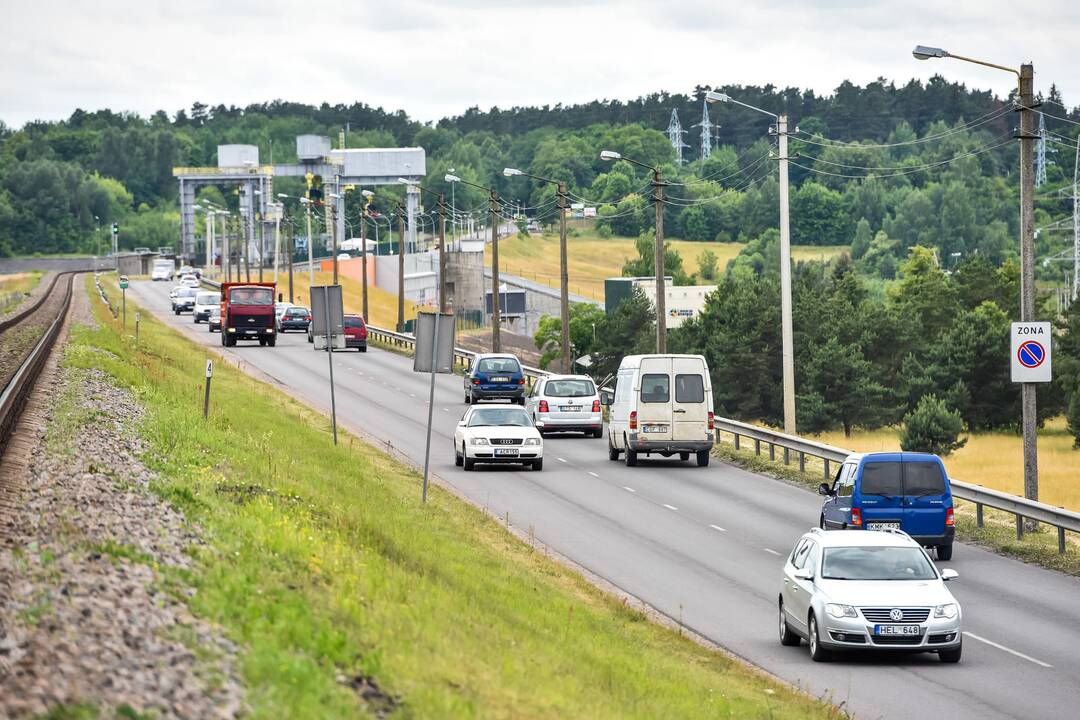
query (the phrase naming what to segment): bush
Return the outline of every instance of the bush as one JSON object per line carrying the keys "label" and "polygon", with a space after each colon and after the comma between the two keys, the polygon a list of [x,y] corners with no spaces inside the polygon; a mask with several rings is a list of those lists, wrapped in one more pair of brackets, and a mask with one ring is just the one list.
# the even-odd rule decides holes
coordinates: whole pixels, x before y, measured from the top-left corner
{"label": "bush", "polygon": [[1074,436],[1074,448],[1080,449],[1080,388],[1072,394],[1069,402],[1067,412],[1067,423],[1068,431]]}
{"label": "bush", "polygon": [[914,411],[907,414],[904,419],[904,425],[901,437],[901,448],[905,451],[925,452],[945,456],[966,445],[966,438],[958,439],[964,428],[963,421],[959,413],[948,408],[945,403],[932,394],[922,396]]}

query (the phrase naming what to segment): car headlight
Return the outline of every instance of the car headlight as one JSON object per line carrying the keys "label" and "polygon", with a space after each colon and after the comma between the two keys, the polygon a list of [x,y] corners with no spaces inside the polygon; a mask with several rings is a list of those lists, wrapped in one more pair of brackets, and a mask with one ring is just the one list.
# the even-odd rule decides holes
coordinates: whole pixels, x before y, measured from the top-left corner
{"label": "car headlight", "polygon": [[470,445],[488,445],[489,443],[488,439],[479,437],[475,437],[470,439]]}
{"label": "car headlight", "polygon": [[951,619],[956,617],[958,612],[957,604],[949,603],[936,606],[934,610],[934,618],[942,618]]}
{"label": "car headlight", "polygon": [[524,441],[524,445],[537,446],[541,445],[541,440],[538,438],[526,438]]}
{"label": "car headlight", "polygon": [[827,603],[825,607],[827,613],[834,618],[842,618],[846,617],[851,618],[857,618],[857,613],[854,607],[850,605],[841,604]]}

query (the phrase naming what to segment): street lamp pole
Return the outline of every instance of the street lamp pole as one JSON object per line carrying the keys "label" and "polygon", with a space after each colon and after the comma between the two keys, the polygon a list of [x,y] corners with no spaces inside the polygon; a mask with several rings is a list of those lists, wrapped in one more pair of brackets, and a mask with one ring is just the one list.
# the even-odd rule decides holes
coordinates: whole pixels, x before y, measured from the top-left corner
{"label": "street lamp pole", "polygon": [[[1021,291],[1020,322],[1034,322],[1036,297],[1034,271],[1035,264],[1034,243],[1034,180],[1033,157],[1034,140],[1039,139],[1034,130],[1034,72],[1032,64],[1022,64],[1019,69],[953,54],[941,48],[917,46],[912,53],[916,59],[951,58],[1000,70],[1014,74],[1018,80],[1019,127],[1020,229]],[[1022,400],[1022,426],[1024,461],[1024,490],[1026,499],[1038,500],[1037,429],[1036,384],[1026,382],[1021,384]],[[1032,530],[1038,525],[1035,521],[1025,520],[1028,529]]]}
{"label": "street lamp pole", "polygon": [[568,260],[566,218],[568,204],[567,187],[566,182],[553,180],[508,167],[503,172],[506,177],[523,176],[545,183],[556,185],[560,212],[560,304],[561,326],[561,370],[567,373],[572,372],[571,364],[570,321],[568,290]]}
{"label": "street lamp pole", "polygon": [[772,117],[776,122],[779,150],[778,165],[779,175],[780,256],[782,361],[784,432],[792,436],[797,433],[793,333],[793,312],[790,237],[788,128],[788,118],[786,114],[776,114],[734,99],[723,93],[708,91],[705,98],[708,103],[723,102],[738,105]]}
{"label": "street lamp pole", "polygon": [[438,239],[439,259],[438,296],[439,312],[444,313],[448,312],[445,288],[446,266],[445,237],[445,214],[446,210],[445,195],[441,193],[437,193],[413,181],[403,178],[398,178],[399,183],[416,188],[422,193],[436,197],[439,220]]}
{"label": "street lamp pole", "polygon": [[492,244],[492,352],[501,352],[499,278],[498,235],[498,224],[499,200],[497,192],[492,188],[488,188],[462,179],[456,175],[448,174],[443,178],[447,182],[455,183],[459,182],[489,193]]}
{"label": "street lamp pole", "polygon": [[405,229],[407,214],[407,208],[401,201],[397,202],[399,239],[398,248],[398,296],[397,321],[396,332],[403,333],[405,328],[404,309],[405,237]]}
{"label": "street lamp pole", "polygon": [[664,253],[663,204],[663,187],[662,170],[659,164],[652,166],[625,157],[617,152],[604,150],[600,154],[601,159],[608,161],[622,160],[653,172],[653,199],[655,206],[655,247],[654,251],[655,281],[656,335],[656,352],[662,354],[667,352],[666,333],[666,289]]}
{"label": "street lamp pole", "polygon": [[374,197],[374,192],[367,190],[363,190],[364,203],[361,213],[361,230],[360,234],[362,247],[361,251],[362,265],[362,312],[365,323],[369,321],[368,290],[368,257],[366,231],[366,222],[369,212],[369,207]]}

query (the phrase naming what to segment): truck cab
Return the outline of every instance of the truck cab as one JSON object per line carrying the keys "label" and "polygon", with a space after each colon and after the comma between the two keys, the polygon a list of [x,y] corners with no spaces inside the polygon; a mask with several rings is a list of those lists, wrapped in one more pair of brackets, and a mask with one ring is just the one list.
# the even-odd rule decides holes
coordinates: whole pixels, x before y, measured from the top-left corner
{"label": "truck cab", "polygon": [[258,340],[261,346],[276,346],[276,332],[274,283],[244,282],[230,283],[226,282],[221,284],[221,333],[222,345],[228,347],[235,346],[238,340]]}

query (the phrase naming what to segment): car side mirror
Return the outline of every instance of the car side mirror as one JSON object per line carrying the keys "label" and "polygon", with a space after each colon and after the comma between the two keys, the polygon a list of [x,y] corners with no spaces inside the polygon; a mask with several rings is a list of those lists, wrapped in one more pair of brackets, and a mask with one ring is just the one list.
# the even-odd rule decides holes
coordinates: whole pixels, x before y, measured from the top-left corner
{"label": "car side mirror", "polygon": [[601,405],[605,406],[609,406],[613,404],[613,395],[610,391],[602,390],[599,395]]}
{"label": "car side mirror", "polygon": [[955,579],[959,577],[959,573],[953,569],[948,568],[941,570],[941,579],[944,581],[949,581]]}
{"label": "car side mirror", "polygon": [[829,484],[825,483],[821,483],[818,488],[818,494],[827,497],[831,497],[833,494],[832,490]]}
{"label": "car side mirror", "polygon": [[814,576],[813,570],[805,567],[797,569],[794,573],[794,578],[802,580],[813,580]]}

